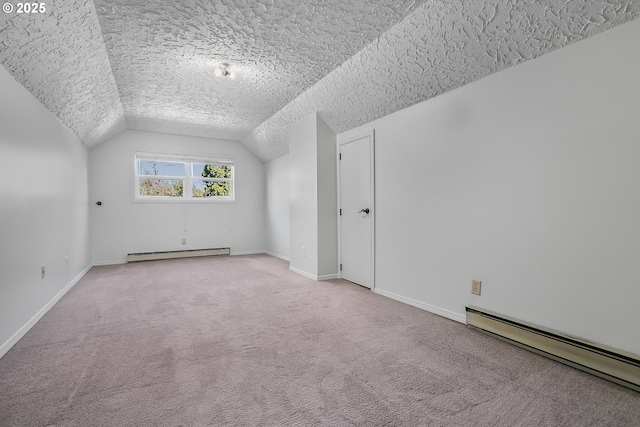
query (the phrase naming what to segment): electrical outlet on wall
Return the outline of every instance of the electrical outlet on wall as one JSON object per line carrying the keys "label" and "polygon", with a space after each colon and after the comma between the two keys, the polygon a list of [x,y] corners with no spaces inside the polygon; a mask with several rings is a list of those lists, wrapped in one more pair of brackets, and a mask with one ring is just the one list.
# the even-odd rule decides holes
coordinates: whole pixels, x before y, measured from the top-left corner
{"label": "electrical outlet on wall", "polygon": [[472,294],[480,296],[481,294],[481,286],[482,282],[479,280],[472,280],[472,285],[471,292]]}

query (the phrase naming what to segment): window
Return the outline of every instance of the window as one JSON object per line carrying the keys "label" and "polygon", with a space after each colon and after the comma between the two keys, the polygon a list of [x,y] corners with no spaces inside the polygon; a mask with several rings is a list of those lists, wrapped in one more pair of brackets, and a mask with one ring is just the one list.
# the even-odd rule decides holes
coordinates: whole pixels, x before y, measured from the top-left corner
{"label": "window", "polygon": [[217,159],[144,153],[135,153],[135,199],[140,200],[195,201],[234,201],[234,161],[229,159]]}

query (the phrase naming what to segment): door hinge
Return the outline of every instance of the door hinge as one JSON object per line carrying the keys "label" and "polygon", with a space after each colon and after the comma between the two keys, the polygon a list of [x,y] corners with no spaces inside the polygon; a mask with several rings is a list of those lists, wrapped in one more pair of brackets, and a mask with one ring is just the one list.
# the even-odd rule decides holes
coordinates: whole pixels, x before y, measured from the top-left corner
{"label": "door hinge", "polygon": [[342,155],[343,154],[339,153],[339,160],[342,160]]}
{"label": "door hinge", "polygon": [[339,267],[340,269],[340,271],[342,271],[342,267],[343,269],[342,264],[342,262]]}
{"label": "door hinge", "polygon": [[341,217],[342,213],[342,209],[339,209],[339,214]]}

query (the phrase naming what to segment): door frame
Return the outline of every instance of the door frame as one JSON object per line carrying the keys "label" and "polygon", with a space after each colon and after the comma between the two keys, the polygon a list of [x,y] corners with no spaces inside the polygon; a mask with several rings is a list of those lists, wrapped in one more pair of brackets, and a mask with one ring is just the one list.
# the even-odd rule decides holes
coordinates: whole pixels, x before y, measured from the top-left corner
{"label": "door frame", "polygon": [[370,270],[370,290],[375,291],[375,219],[376,215],[375,194],[375,130],[372,129],[368,131],[337,138],[336,160],[337,164],[337,199],[338,211],[336,212],[338,225],[338,278],[342,278],[342,270],[340,267],[342,263],[342,224],[340,216],[341,202],[341,190],[342,186],[341,179],[340,150],[341,146],[364,138],[369,138],[370,154],[370,210],[370,233],[371,239],[370,262],[371,269]]}

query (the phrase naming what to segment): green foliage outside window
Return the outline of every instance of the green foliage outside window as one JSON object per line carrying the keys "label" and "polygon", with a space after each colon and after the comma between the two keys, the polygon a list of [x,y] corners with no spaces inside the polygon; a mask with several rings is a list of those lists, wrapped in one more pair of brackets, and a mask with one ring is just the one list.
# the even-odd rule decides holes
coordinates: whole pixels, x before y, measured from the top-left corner
{"label": "green foliage outside window", "polygon": [[159,196],[182,197],[184,189],[183,182],[182,180],[178,180],[154,178],[141,179],[140,186],[140,196]]}
{"label": "green foliage outside window", "polygon": [[228,163],[219,164],[194,161],[187,158],[169,157],[165,159],[147,158],[140,157],[136,161],[136,173],[138,181],[138,196],[150,199],[156,197],[178,199],[222,199],[233,200],[233,165]]}
{"label": "green foliage outside window", "polygon": [[[231,193],[230,182],[226,181],[204,181],[205,188],[202,196],[206,197],[219,196],[230,196]],[[231,166],[225,165],[211,165],[205,165],[202,175],[205,178],[231,179],[232,170]]]}

